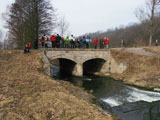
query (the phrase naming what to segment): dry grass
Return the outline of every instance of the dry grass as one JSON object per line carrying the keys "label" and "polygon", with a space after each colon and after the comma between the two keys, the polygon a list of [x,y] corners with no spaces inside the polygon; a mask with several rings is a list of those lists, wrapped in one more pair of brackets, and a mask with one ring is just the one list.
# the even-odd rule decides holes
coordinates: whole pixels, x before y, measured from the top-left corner
{"label": "dry grass", "polygon": [[150,47],[144,49],[147,51],[148,51],[158,54],[160,54],[160,46],[156,46],[154,47]]}
{"label": "dry grass", "polygon": [[127,62],[128,66],[127,70],[121,75],[113,75],[115,78],[125,80],[123,81],[129,84],[136,85],[138,85],[136,86],[151,88],[160,87],[160,73],[159,69],[160,63],[160,59],[153,57],[151,57],[143,56],[132,53],[127,52],[122,50],[123,51],[116,50],[112,50],[112,54],[115,59],[118,63],[123,62]]}
{"label": "dry grass", "polygon": [[37,51],[33,51],[29,54],[23,54],[23,51],[0,51],[0,120],[112,120],[111,114],[105,114],[101,111],[94,105],[89,102],[89,100],[92,96],[86,93],[80,88],[76,87],[71,84],[67,82],[60,81],[56,81],[45,75],[41,71],[41,63],[39,59],[39,55],[42,54]]}

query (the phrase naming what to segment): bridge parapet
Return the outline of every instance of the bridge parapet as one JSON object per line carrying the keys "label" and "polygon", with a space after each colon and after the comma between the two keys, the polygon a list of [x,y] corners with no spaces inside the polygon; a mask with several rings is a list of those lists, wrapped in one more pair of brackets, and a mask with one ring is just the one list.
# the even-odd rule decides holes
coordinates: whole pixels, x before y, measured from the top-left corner
{"label": "bridge parapet", "polygon": [[108,50],[98,51],[100,50],[95,51],[87,50],[89,51],[85,50],[81,50],[77,51],[76,50],[70,51],[61,51],[58,50],[54,51],[46,51],[46,56],[50,59],[64,58],[67,59],[71,60],[77,63],[83,63],[88,60],[92,59],[99,58],[106,60],[110,57],[109,56],[110,51]]}

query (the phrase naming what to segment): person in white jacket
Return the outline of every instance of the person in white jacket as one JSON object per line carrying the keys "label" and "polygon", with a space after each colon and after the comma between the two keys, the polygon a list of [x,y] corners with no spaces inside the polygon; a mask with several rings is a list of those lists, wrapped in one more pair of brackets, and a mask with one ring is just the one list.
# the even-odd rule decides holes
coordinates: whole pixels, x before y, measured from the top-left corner
{"label": "person in white jacket", "polygon": [[71,48],[75,48],[75,38],[72,34],[69,39],[70,39]]}

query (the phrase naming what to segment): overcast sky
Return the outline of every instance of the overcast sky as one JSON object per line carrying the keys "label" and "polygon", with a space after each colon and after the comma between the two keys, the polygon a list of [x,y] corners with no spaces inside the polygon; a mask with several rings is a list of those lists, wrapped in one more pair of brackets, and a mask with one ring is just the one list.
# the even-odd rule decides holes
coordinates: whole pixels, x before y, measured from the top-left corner
{"label": "overcast sky", "polygon": [[[144,6],[145,0],[51,0],[51,2],[56,9],[57,9],[57,13],[61,16],[65,16],[66,20],[69,22],[70,26],[70,32],[75,35],[80,35],[85,33],[94,32],[100,30],[104,31],[108,29],[109,28],[119,27],[121,25],[127,25],[138,21],[134,13],[136,8],[140,6]],[[6,6],[11,3],[15,0],[1,0],[0,8],[0,14],[6,10]],[[2,29],[4,25],[0,16],[0,29]]]}

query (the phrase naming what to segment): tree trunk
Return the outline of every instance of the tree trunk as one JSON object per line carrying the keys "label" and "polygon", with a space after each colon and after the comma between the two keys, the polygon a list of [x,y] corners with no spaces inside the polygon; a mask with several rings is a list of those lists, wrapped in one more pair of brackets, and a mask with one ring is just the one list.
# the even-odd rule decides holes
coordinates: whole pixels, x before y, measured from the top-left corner
{"label": "tree trunk", "polygon": [[149,42],[149,46],[153,45],[152,44],[152,40],[154,28],[153,24],[154,22],[155,10],[156,0],[152,0],[152,7],[151,11],[150,24],[150,29]]}
{"label": "tree trunk", "polygon": [[149,46],[152,46],[152,37],[153,37],[152,33],[150,33],[149,40]]}

